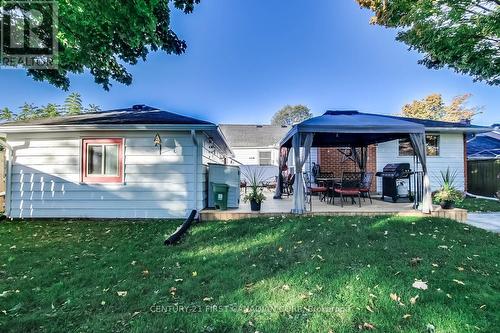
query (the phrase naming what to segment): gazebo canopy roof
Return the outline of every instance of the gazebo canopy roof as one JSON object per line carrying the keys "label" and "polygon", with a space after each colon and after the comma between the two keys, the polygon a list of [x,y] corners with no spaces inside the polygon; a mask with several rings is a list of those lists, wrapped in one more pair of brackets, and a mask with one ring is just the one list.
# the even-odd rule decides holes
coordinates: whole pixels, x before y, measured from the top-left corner
{"label": "gazebo canopy roof", "polygon": [[397,117],[388,116],[376,114],[362,113],[355,111],[328,111],[324,114],[304,121],[294,126],[279,144],[286,147],[292,147],[292,137],[297,133],[314,133],[312,147],[328,147],[353,146],[360,147],[382,142],[409,137],[409,133],[425,133],[425,126],[414,122],[403,120]]}

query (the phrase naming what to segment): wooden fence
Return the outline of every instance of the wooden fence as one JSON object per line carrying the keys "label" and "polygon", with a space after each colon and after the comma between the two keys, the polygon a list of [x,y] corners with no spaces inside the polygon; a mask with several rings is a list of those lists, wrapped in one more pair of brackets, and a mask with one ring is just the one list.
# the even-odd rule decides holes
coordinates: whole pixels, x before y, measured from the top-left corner
{"label": "wooden fence", "polygon": [[469,160],[467,168],[468,170],[468,177],[467,181],[468,185],[468,192],[474,194],[492,197],[500,190],[500,159],[489,159],[487,160]]}

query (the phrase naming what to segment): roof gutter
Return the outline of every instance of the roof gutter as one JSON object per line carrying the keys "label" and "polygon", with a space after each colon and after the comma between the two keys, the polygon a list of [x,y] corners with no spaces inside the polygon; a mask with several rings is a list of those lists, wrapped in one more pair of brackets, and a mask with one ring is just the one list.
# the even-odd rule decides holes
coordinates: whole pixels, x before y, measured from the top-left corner
{"label": "roof gutter", "polygon": [[489,132],[493,130],[493,128],[485,127],[455,127],[451,128],[447,127],[426,127],[425,130],[430,133],[433,132],[454,133],[485,133]]}
{"label": "roof gutter", "polygon": [[169,130],[176,131],[207,130],[214,130],[218,127],[214,124],[178,124],[120,124],[99,124],[97,125],[37,125],[15,126],[0,126],[0,133],[19,133],[50,132],[81,131],[108,130],[112,131],[135,130]]}

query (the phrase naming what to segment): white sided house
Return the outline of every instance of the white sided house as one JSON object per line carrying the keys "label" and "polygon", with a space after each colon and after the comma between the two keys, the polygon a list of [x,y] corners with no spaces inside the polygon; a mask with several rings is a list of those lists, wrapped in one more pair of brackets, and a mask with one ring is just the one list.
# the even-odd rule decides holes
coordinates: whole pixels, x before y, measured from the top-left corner
{"label": "white sided house", "polygon": [[[268,180],[274,180],[278,173],[279,159],[279,143],[293,126],[263,125],[231,124],[221,124],[220,128],[231,148],[234,155],[233,161],[240,165],[254,167],[258,166],[265,171],[263,177]],[[317,148],[311,148],[311,159],[305,162],[304,170],[310,170],[310,162],[317,162]],[[293,173],[293,154],[289,154],[289,165]],[[244,170],[249,168],[242,168],[244,178]]]}
{"label": "white sided house", "polygon": [[290,130],[291,126],[259,125],[229,124],[221,124],[220,128],[232,149],[234,156],[234,160],[243,165],[278,166],[279,160],[279,142],[286,134]]}
{"label": "white sided house", "polygon": [[59,217],[72,218],[184,218],[193,209],[200,210],[206,207],[207,190],[206,181],[208,163],[225,163],[226,157],[233,154],[216,124],[160,110],[144,105],[136,105],[130,108],[23,122],[6,123],[0,126],[0,131],[5,137],[7,165],[5,215],[12,218]]}
{"label": "white sided house", "polygon": [[[466,137],[492,130],[488,127],[472,125],[468,122],[448,122],[409,118],[391,117],[424,125],[426,134],[426,144],[427,166],[431,184],[431,191],[437,191],[441,185],[441,173],[449,170],[456,175],[454,185],[460,191],[467,191],[467,152]],[[412,170],[421,172],[421,166],[415,162],[412,146],[408,139],[400,139],[379,143],[369,149],[367,159],[367,171],[372,172],[381,171],[387,164],[400,163],[409,163]],[[342,171],[353,171],[355,164],[351,162],[342,162],[334,148],[320,148],[317,156],[312,160],[320,165],[323,172],[332,172],[337,176],[341,176]],[[378,177],[374,189],[377,193],[382,193],[382,179]]]}
{"label": "white sided house", "polygon": [[[446,172],[448,168],[453,173],[456,175],[454,183],[455,187],[461,191],[467,191],[467,151],[466,138],[468,134],[482,133],[491,129],[481,126],[472,125],[468,122],[457,122],[459,123],[408,118],[402,119],[425,125],[426,137],[427,168],[430,178],[432,191],[438,190],[441,186],[441,172]],[[377,169],[382,169],[386,164],[393,163],[410,163],[411,168],[415,170],[419,169],[419,165],[415,166],[413,160],[413,151],[408,140],[395,140],[378,144],[376,161]],[[380,193],[382,187],[380,178],[378,178],[377,189]]]}

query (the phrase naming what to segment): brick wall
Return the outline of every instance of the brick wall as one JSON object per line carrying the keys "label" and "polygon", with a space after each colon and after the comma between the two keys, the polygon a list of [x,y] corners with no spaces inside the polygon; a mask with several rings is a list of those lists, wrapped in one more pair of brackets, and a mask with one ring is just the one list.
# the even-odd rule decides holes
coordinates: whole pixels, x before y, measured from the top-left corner
{"label": "brick wall", "polygon": [[[336,177],[341,177],[343,172],[355,171],[359,171],[357,165],[354,161],[348,160],[342,162],[344,156],[339,152],[337,148],[320,148],[318,152],[318,160],[321,168],[321,172],[333,172]],[[367,166],[367,171],[375,173],[377,169],[376,162],[376,145],[372,145],[368,147]],[[376,180],[374,175],[371,187],[371,192],[376,192]]]}

